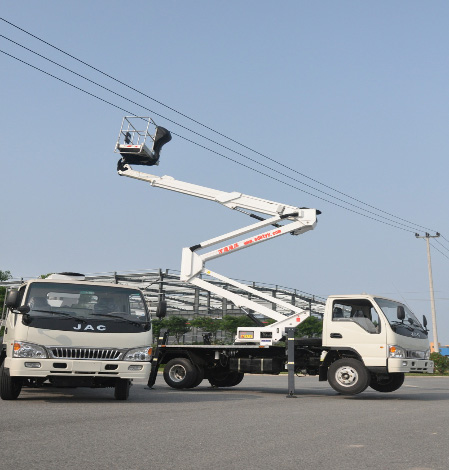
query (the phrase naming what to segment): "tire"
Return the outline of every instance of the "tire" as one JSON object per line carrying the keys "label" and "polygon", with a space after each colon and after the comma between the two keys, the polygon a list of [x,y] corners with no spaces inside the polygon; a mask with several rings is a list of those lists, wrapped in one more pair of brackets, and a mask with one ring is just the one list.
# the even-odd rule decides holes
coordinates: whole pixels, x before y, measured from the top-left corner
{"label": "tire", "polygon": [[117,379],[117,381],[115,387],[114,395],[115,399],[120,400],[127,400],[129,396],[130,387],[132,382],[128,379]]}
{"label": "tire", "polygon": [[15,377],[11,377],[5,372],[4,367],[4,363],[1,364],[0,371],[0,398],[4,400],[13,400],[17,399],[20,394],[22,387],[22,379]]}
{"label": "tire", "polygon": [[373,375],[370,385],[371,388],[379,392],[385,393],[392,392],[398,389],[403,385],[405,377],[405,373],[393,373],[388,375],[388,377],[378,379],[378,377]]}
{"label": "tire", "polygon": [[369,372],[359,360],[348,358],[344,358],[336,361],[331,364],[328,371],[328,381],[332,388],[339,393],[345,395],[354,395],[363,392],[368,387],[371,378]]}
{"label": "tire", "polygon": [[200,385],[204,378],[205,372],[203,367],[199,366],[197,366],[197,379],[188,387],[190,388],[194,388]]}
{"label": "tire", "polygon": [[244,377],[244,373],[232,371],[227,373],[219,376],[211,377],[208,380],[211,385],[217,387],[232,387],[238,385],[242,381]]}
{"label": "tire", "polygon": [[183,358],[176,358],[169,361],[164,368],[164,372],[163,374],[165,382],[172,388],[179,389],[192,388],[193,385],[198,379],[199,374],[198,369],[189,359]]}

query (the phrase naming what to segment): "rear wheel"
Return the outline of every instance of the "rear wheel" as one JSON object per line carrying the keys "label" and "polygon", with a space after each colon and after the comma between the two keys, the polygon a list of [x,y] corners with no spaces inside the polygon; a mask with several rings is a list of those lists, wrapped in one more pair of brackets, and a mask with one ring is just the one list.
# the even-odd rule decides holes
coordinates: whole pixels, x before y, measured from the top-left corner
{"label": "rear wheel", "polygon": [[132,382],[128,379],[118,379],[115,386],[115,390],[114,395],[115,399],[120,400],[127,400],[129,396],[130,387]]}
{"label": "rear wheel", "polygon": [[204,378],[205,373],[204,368],[200,366],[196,366],[197,370],[197,377],[196,379],[189,388],[194,388],[200,385]]}
{"label": "rear wheel", "polygon": [[222,375],[211,377],[208,379],[211,385],[217,387],[232,387],[238,385],[242,381],[244,377],[244,373],[234,371],[230,371]]}
{"label": "rear wheel", "polygon": [[370,387],[376,391],[385,393],[392,392],[398,389],[403,385],[405,377],[405,373],[393,373],[388,375],[380,376],[372,376],[371,380]]}
{"label": "rear wheel", "polygon": [[163,373],[165,382],[171,387],[177,389],[192,388],[198,380],[199,372],[198,370],[191,361],[185,358],[177,358],[169,361],[164,368],[164,373]]}
{"label": "rear wheel", "polygon": [[7,375],[4,366],[4,362],[0,368],[0,395],[1,399],[6,400],[12,400],[17,399],[21,391],[22,387],[22,379],[15,377],[11,377],[8,373]]}
{"label": "rear wheel", "polygon": [[368,371],[363,364],[363,363],[358,360],[350,358],[344,358],[336,361],[331,364],[328,371],[328,379],[329,383],[334,390],[345,395],[354,395],[363,392],[368,386],[371,378]]}

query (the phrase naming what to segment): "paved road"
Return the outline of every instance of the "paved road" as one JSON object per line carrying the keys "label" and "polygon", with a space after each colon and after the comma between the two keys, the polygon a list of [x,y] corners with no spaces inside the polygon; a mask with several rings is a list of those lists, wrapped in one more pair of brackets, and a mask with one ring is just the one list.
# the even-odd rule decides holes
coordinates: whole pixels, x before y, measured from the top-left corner
{"label": "paved road", "polygon": [[170,389],[159,375],[154,390],[147,390],[142,382],[132,386],[130,398],[127,402],[114,401],[112,389],[67,389],[61,390],[39,389],[25,389],[17,401],[0,401],[0,463],[2,469],[67,469],[86,470],[121,469],[194,470],[211,469],[273,470],[330,469],[447,470],[449,466],[449,378],[408,377],[402,389],[387,395],[369,390],[355,397],[338,396],[327,384],[308,377],[296,379],[297,398],[286,398],[287,376],[247,376],[239,386],[231,389],[210,389],[205,383],[195,390],[181,391]]}

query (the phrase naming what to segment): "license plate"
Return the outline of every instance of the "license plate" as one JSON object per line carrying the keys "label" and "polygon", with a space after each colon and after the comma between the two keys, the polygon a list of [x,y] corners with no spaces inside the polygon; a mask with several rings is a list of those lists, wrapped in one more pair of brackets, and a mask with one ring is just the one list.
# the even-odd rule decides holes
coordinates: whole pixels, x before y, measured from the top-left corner
{"label": "license plate", "polygon": [[83,361],[73,361],[73,366],[72,371],[77,372],[100,372],[101,368],[101,363],[99,362]]}

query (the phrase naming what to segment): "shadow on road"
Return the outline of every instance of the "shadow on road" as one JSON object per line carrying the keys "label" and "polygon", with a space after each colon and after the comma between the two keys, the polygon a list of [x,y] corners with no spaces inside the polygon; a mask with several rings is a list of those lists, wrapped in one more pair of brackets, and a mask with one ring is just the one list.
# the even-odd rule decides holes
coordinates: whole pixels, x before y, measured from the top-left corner
{"label": "shadow on road", "polygon": [[[18,400],[31,402],[40,401],[58,403],[134,403],[221,402],[226,402],[253,399],[254,400],[269,396],[277,396],[281,399],[287,397],[287,387],[283,386],[251,386],[243,384],[230,388],[214,388],[204,384],[194,389],[176,390],[163,384],[157,385],[152,389],[142,384],[134,384],[131,389],[129,399],[125,401],[117,401],[114,397],[114,392],[112,388],[102,389],[80,388],[24,388]],[[318,387],[305,387],[301,388],[300,384],[296,384],[295,397],[299,399],[315,399],[326,398],[332,400],[383,401],[402,401],[425,402],[449,400],[449,389],[435,385],[424,389],[418,386],[412,385],[405,385],[400,390],[390,393],[379,393],[369,388],[359,395],[349,396],[339,394],[324,384]]]}

